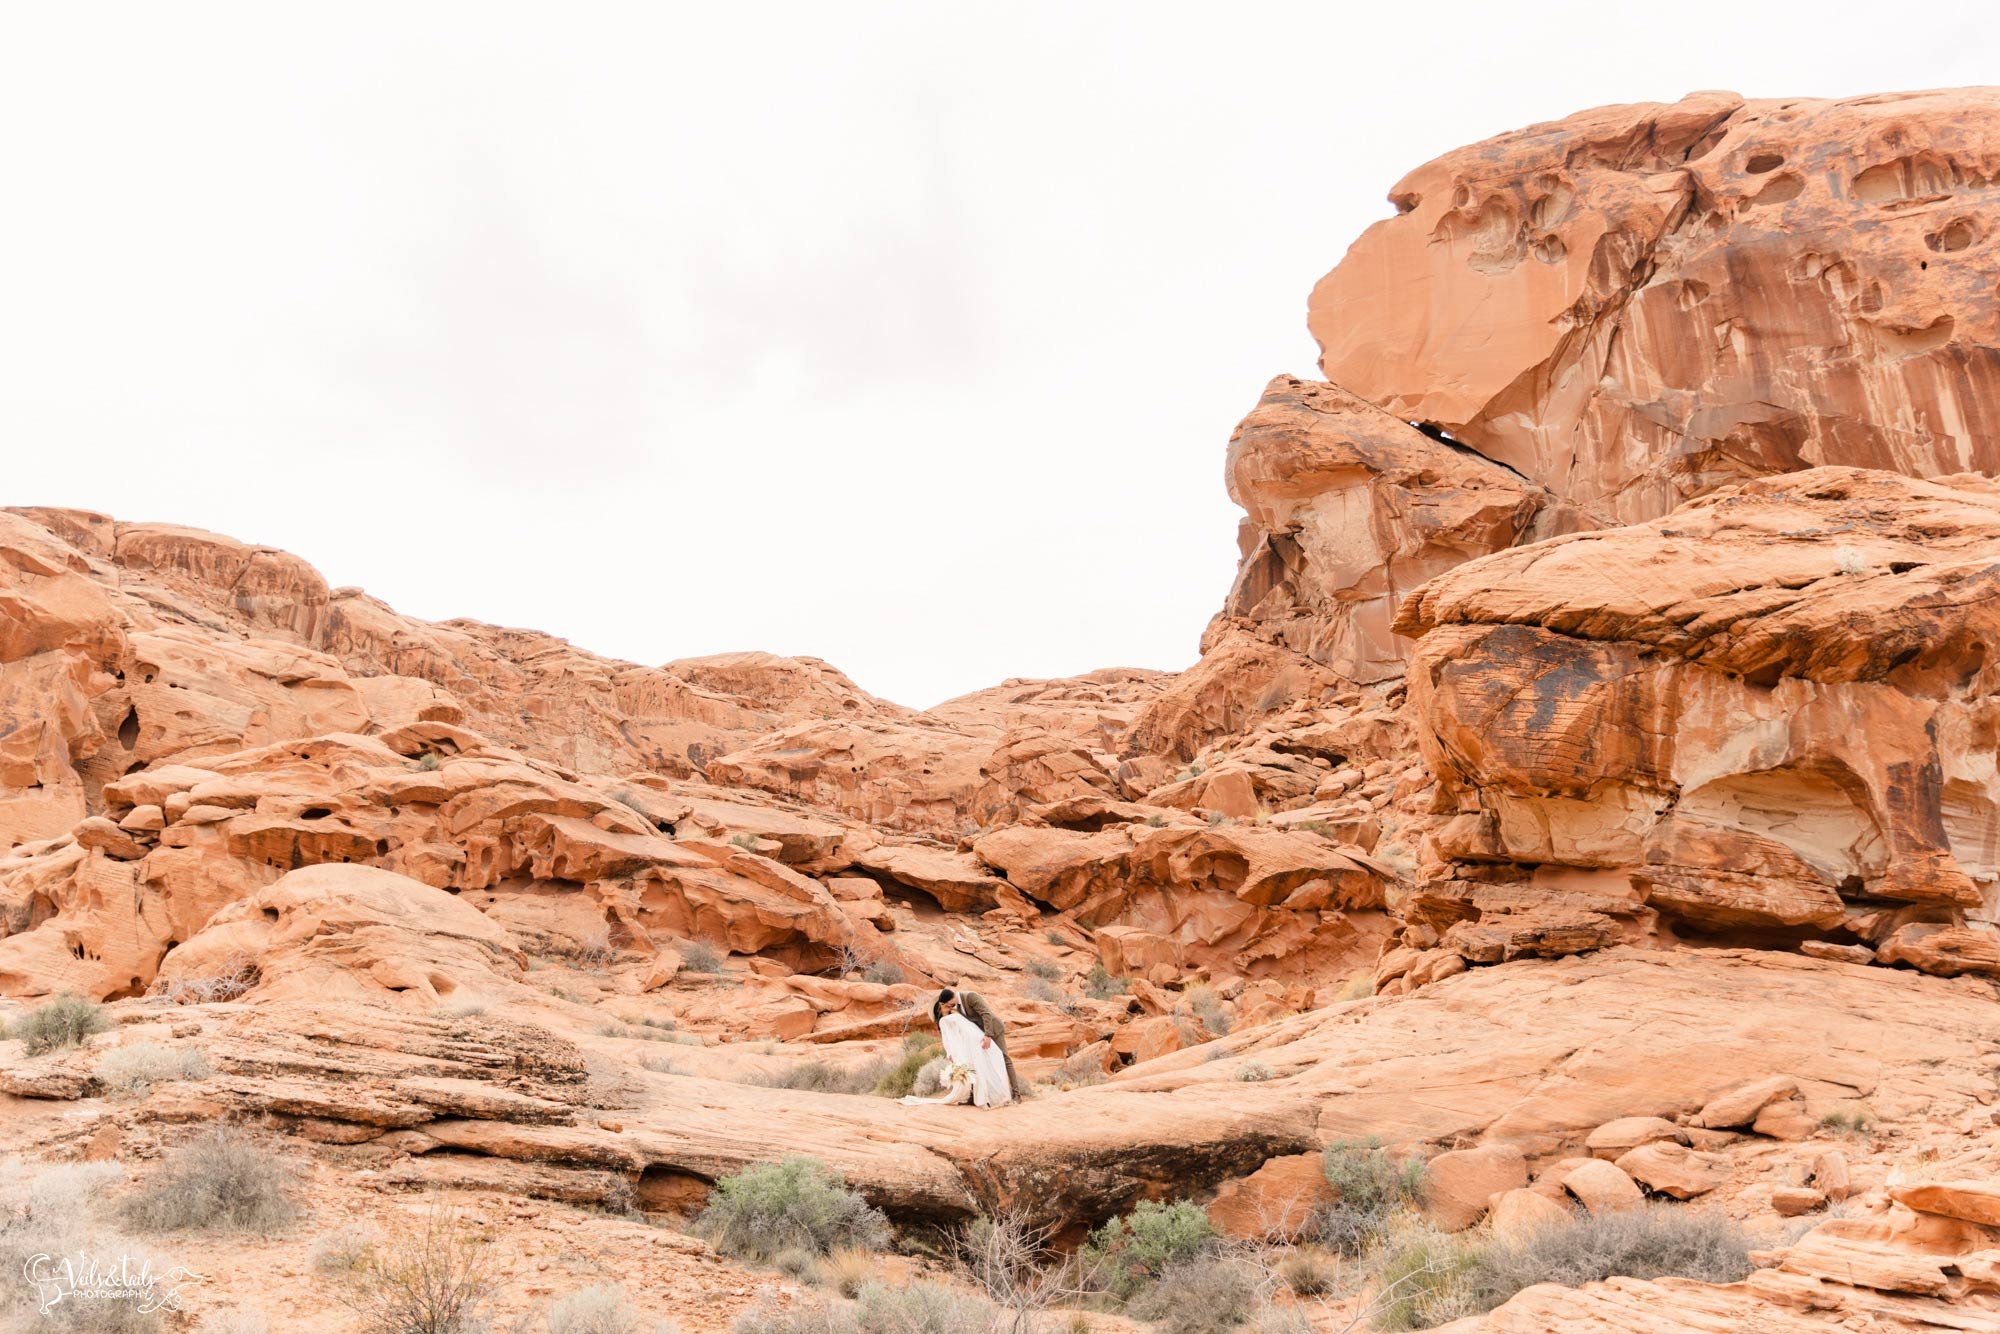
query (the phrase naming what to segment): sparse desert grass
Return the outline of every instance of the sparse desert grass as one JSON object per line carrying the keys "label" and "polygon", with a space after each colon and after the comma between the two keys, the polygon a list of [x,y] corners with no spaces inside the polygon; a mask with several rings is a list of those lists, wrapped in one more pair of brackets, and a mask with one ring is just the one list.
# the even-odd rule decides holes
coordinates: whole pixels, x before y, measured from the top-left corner
{"label": "sparse desert grass", "polygon": [[600,1284],[580,1290],[556,1301],[549,1310],[546,1321],[548,1334],[639,1334],[649,1326],[637,1308],[633,1305],[625,1288],[618,1284]]}
{"label": "sparse desert grass", "polygon": [[1873,1112],[1866,1104],[1852,1103],[1830,1109],[1819,1117],[1821,1127],[1842,1138],[1859,1139],[1872,1133],[1875,1123]]}
{"label": "sparse desert grass", "polygon": [[1052,982],[1060,980],[1064,972],[1061,966],[1049,960],[1036,958],[1029,960],[1025,966],[1026,970],[1031,976]]}
{"label": "sparse desert grass", "polygon": [[779,1163],[756,1167],[719,1181],[707,1205],[695,1222],[695,1230],[726,1254],[761,1260],[794,1248],[825,1256],[837,1247],[879,1249],[889,1238],[887,1219],[857,1192],[847,1189],[840,1175],[811,1157],[792,1156]]}
{"label": "sparse desert grass", "polygon": [[821,1302],[806,1303],[791,1309],[782,1308],[767,1297],[738,1316],[731,1324],[732,1334],[858,1334],[858,1327],[850,1306]]}
{"label": "sparse desert grass", "polygon": [[664,1056],[650,1056],[643,1059],[641,1065],[650,1072],[672,1075],[681,1073],[678,1067],[672,1059]]}
{"label": "sparse desert grass", "polygon": [[1375,988],[1373,977],[1367,974],[1358,974],[1344,985],[1336,995],[1336,1001],[1351,1001],[1373,996]]}
{"label": "sparse desert grass", "polygon": [[731,836],[728,841],[731,845],[741,849],[754,852],[757,847],[759,840],[755,835],[748,833],[739,833]]}
{"label": "sparse desert grass", "polygon": [[1270,1067],[1260,1062],[1251,1061],[1238,1068],[1233,1077],[1241,1082],[1266,1082],[1276,1077]]}
{"label": "sparse desert grass", "polygon": [[1113,977],[1100,961],[1092,967],[1085,980],[1086,993],[1094,999],[1105,1000],[1129,992],[1129,981],[1121,977]]}
{"label": "sparse desert grass", "polygon": [[376,1243],[375,1233],[369,1228],[356,1225],[347,1225],[326,1234],[314,1245],[310,1258],[311,1267],[318,1273],[335,1276],[356,1274],[364,1269],[372,1256]]}
{"label": "sparse desert grass", "polygon": [[290,1164],[234,1128],[213,1129],[167,1154],[123,1204],[128,1224],[146,1232],[202,1231],[235,1232],[267,1235],[288,1226],[299,1214],[292,1194],[296,1175]]}
{"label": "sparse desert grass", "polygon": [[35,1008],[9,1028],[6,1035],[23,1040],[28,1055],[39,1055],[82,1044],[91,1036],[107,1030],[109,1023],[102,1005],[79,996],[65,993]]}
{"label": "sparse desert grass", "polygon": [[875,1278],[876,1264],[874,1256],[867,1250],[850,1246],[840,1246],[833,1249],[818,1267],[818,1276],[821,1281],[844,1297],[854,1298]]}
{"label": "sparse desert grass", "polygon": [[861,973],[864,981],[885,985],[896,985],[905,981],[905,972],[901,967],[887,960],[875,960],[868,963]]}
{"label": "sparse desert grass", "polygon": [[1206,985],[1198,984],[1187,989],[1182,998],[1182,1006],[1199,1021],[1208,1034],[1218,1037],[1228,1034],[1234,1025],[1220,997]]}
{"label": "sparse desert grass", "polygon": [[441,1200],[432,1203],[421,1226],[399,1239],[396,1246],[373,1250],[342,1293],[341,1301],[360,1318],[367,1334],[483,1334],[486,1325],[482,1315],[495,1287],[486,1245],[473,1235],[450,1206]]}
{"label": "sparse desert grass", "polygon": [[451,1002],[441,1006],[438,1012],[442,1017],[449,1019],[460,1019],[480,1016],[490,1009],[490,1002],[483,998],[473,997]]}
{"label": "sparse desert grass", "polygon": [[116,1096],[144,1097],[156,1083],[206,1078],[212,1071],[205,1054],[199,1048],[144,1042],[113,1048],[98,1059],[92,1074],[101,1086]]}

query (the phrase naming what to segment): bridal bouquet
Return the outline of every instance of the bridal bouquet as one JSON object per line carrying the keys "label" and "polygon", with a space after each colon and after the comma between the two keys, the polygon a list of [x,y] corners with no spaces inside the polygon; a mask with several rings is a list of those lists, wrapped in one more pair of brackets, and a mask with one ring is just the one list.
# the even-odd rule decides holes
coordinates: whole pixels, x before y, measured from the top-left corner
{"label": "bridal bouquet", "polygon": [[947,1061],[939,1072],[939,1087],[948,1088],[960,1082],[971,1083],[974,1077],[974,1071],[970,1066]]}

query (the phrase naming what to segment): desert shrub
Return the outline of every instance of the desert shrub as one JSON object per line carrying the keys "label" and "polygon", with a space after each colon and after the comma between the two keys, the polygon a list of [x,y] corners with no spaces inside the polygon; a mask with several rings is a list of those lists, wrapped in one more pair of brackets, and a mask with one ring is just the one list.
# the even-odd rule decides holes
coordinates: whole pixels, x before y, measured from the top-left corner
{"label": "desert shrub", "polygon": [[776,1269],[792,1278],[804,1282],[818,1281],[820,1257],[810,1250],[794,1247],[781,1250],[768,1261]]}
{"label": "desert shrub", "polygon": [[1375,990],[1375,984],[1372,976],[1366,973],[1357,975],[1342,986],[1336,995],[1336,1001],[1351,1001],[1372,996]]}
{"label": "desert shrub", "polygon": [[1419,1202],[1422,1197],[1425,1173],[1424,1163],[1413,1158],[1398,1163],[1383,1150],[1379,1140],[1372,1137],[1359,1141],[1343,1140],[1330,1143],[1323,1152],[1322,1170],[1326,1180],[1343,1202],[1366,1208],[1382,1210]]}
{"label": "desert shrub", "polygon": [[206,1056],[197,1048],[146,1042],[112,1048],[97,1061],[93,1074],[97,1081],[112,1093],[127,1096],[144,1096],[154,1084],[177,1079],[201,1079],[212,1073]]}
{"label": "desert shrub", "polygon": [[1393,1331],[1426,1329],[1484,1310],[1475,1287],[1482,1253],[1476,1246],[1414,1221],[1398,1229],[1385,1242],[1377,1270],[1378,1288],[1371,1304],[1376,1328]]}
{"label": "desert shrub", "polygon": [[941,1053],[926,1061],[919,1069],[912,1082],[911,1093],[919,1097],[934,1097],[943,1091],[943,1073],[949,1063]]}
{"label": "desert shrub", "polygon": [[818,1267],[817,1275],[821,1281],[845,1297],[855,1298],[874,1278],[876,1264],[872,1253],[859,1248],[843,1246],[835,1248]]}
{"label": "desert shrub", "polygon": [[1091,1233],[1082,1253],[1083,1263],[1117,1298],[1127,1298],[1161,1275],[1170,1267],[1194,1260],[1213,1248],[1217,1240],[1204,1210],[1185,1199],[1170,1205],[1144,1200],[1128,1215],[1114,1219]]}
{"label": "desert shrub", "polygon": [[1673,1275],[1713,1283],[1737,1282],[1751,1272],[1749,1239],[1733,1221],[1718,1212],[1655,1203],[1642,1208],[1582,1217],[1536,1230],[1517,1242],[1491,1245],[1479,1260],[1476,1291],[1484,1308],[1494,1307],[1521,1290],[1536,1283],[1555,1283],[1572,1287],[1614,1276],[1647,1279]]}
{"label": "desert shrub", "polygon": [[905,1041],[902,1054],[877,1081],[872,1090],[878,1096],[898,1098],[912,1093],[922,1071],[933,1061],[941,1057],[941,1045],[926,1034],[912,1033]]}
{"label": "desert shrub", "polygon": [[164,1327],[160,1314],[139,1312],[135,1302],[70,1300],[59,1303],[45,1315],[39,1314],[40,1290],[26,1278],[34,1256],[66,1257],[113,1273],[128,1256],[134,1269],[148,1260],[129,1243],[102,1229],[95,1218],[99,1196],[125,1175],[115,1163],[89,1163],[48,1167],[23,1182],[17,1175],[0,1182],[0,1272],[10,1277],[0,1288],[0,1327],[44,1334],[153,1334]]}
{"label": "desert shrub", "polygon": [[1397,1163],[1382,1148],[1374,1137],[1359,1141],[1335,1141],[1324,1149],[1322,1165],[1324,1176],[1339,1198],[1319,1213],[1314,1225],[1321,1241],[1347,1256],[1359,1255],[1380,1235],[1397,1212],[1422,1200],[1425,1168],[1416,1158]]}
{"label": "desert shrub", "polygon": [[871,1093],[899,1063],[891,1060],[878,1060],[855,1066],[841,1066],[816,1058],[791,1064],[774,1071],[759,1071],[748,1076],[742,1081],[764,1087],[852,1095]]}
{"label": "desert shrub", "polygon": [[1276,1077],[1270,1067],[1260,1062],[1251,1061],[1238,1068],[1233,1077],[1239,1082],[1266,1082]]}
{"label": "desert shrub", "polygon": [[201,1004],[234,1000],[254,988],[262,978],[256,962],[248,956],[238,955],[227,961],[213,973],[201,976],[159,980],[155,983],[152,993],[174,1004]]}
{"label": "desert shrub", "polygon": [[1340,1280],[1340,1266],[1337,1259],[1314,1247],[1297,1247],[1288,1251],[1276,1264],[1276,1276],[1286,1289],[1299,1296],[1319,1295],[1333,1290]]}
{"label": "desert shrub", "polygon": [[102,1006],[82,997],[65,993],[35,1008],[11,1027],[8,1035],[24,1041],[28,1055],[38,1055],[82,1044],[92,1035],[105,1031],[109,1025]]}
{"label": "desert shrub", "polygon": [[490,1007],[490,1002],[483,998],[474,997],[448,1003],[440,1007],[438,1013],[443,1017],[449,1019],[461,1019],[479,1016],[487,1012]]}
{"label": "desert shrub", "polygon": [[133,1227],[154,1232],[197,1230],[269,1234],[290,1224],[299,1213],[291,1192],[296,1173],[283,1158],[231,1129],[216,1129],[171,1152],[125,1202],[125,1217]]}
{"label": "desert shrub", "polygon": [[1025,966],[1027,971],[1031,976],[1052,982],[1060,979],[1063,975],[1062,967],[1052,961],[1038,958],[1029,960]]}
{"label": "desert shrub", "polygon": [[725,1253],[761,1260],[793,1246],[823,1256],[838,1246],[878,1248],[888,1240],[888,1220],[857,1192],[847,1189],[841,1176],[813,1158],[795,1155],[779,1163],[759,1166],[719,1181],[706,1208],[696,1220],[695,1230]]}
{"label": "desert shrub", "polygon": [[810,1303],[787,1311],[768,1298],[738,1315],[731,1325],[732,1334],[858,1334],[856,1321],[848,1308],[827,1303]]}
{"label": "desert shrub", "polygon": [[600,1284],[573,1293],[555,1302],[549,1310],[546,1321],[549,1334],[640,1334],[646,1322],[630,1301],[626,1289],[620,1284]]}
{"label": "desert shrub", "polygon": [[672,1075],[680,1073],[679,1069],[672,1059],[664,1056],[650,1056],[641,1061],[642,1067],[652,1072]]}
{"label": "desert shrub", "polygon": [[434,772],[438,770],[441,764],[441,757],[439,753],[434,751],[426,751],[417,760],[415,766],[417,770],[424,772]]}
{"label": "desert shrub", "polygon": [[332,1276],[352,1275],[362,1271],[373,1256],[376,1236],[369,1228],[348,1224],[323,1236],[315,1245],[309,1260],[315,1272]]}
{"label": "desert shrub", "polygon": [[1148,827],[1155,828],[1162,828],[1166,826],[1167,822],[1166,818],[1161,814],[1155,813],[1147,817],[1145,822]]}
{"label": "desert shrub", "polygon": [[904,970],[895,963],[885,960],[876,960],[869,963],[862,971],[863,981],[886,985],[894,985],[902,983],[906,976]]}
{"label": "desert shrub", "polygon": [[860,1293],[853,1318],[862,1334],[987,1334],[998,1324],[996,1311],[982,1298],[935,1283],[917,1282],[897,1289],[878,1283],[868,1284]]}
{"label": "desert shrub", "polygon": [[1052,982],[1038,975],[1029,978],[1024,987],[1025,993],[1029,998],[1051,1004],[1058,1003],[1061,998],[1061,992]]}
{"label": "desert shrub", "polygon": [[485,1327],[483,1312],[495,1289],[485,1245],[464,1227],[455,1211],[441,1201],[432,1205],[422,1226],[393,1247],[371,1253],[340,1300],[360,1317],[367,1334],[481,1334]]}
{"label": "desert shrub", "polygon": [[611,942],[607,933],[600,931],[589,936],[558,944],[552,952],[580,971],[601,972],[614,962],[619,952]]}
{"label": "desert shrub", "polygon": [[732,835],[728,840],[731,845],[744,850],[755,851],[759,841],[756,835],[745,832]]}
{"label": "desert shrub", "polygon": [[1246,1322],[1256,1312],[1261,1298],[1256,1273],[1240,1261],[1213,1256],[1205,1256],[1168,1265],[1157,1281],[1139,1291],[1128,1309],[1166,1334],[1225,1334]]}
{"label": "desert shrub", "polygon": [[723,972],[725,958],[706,942],[692,941],[681,948],[682,970],[693,973],[716,974]]}
{"label": "desert shrub", "polygon": [[1830,1132],[1843,1138],[1860,1138],[1870,1133],[1875,1125],[1872,1115],[1865,1106],[1856,1105],[1830,1110],[1819,1117],[1819,1124]]}
{"label": "desert shrub", "polygon": [[1045,933],[1045,938],[1048,943],[1055,946],[1067,948],[1070,943],[1061,931],[1050,927]]}
{"label": "desert shrub", "polygon": [[1129,989],[1129,980],[1111,976],[1100,961],[1093,965],[1085,980],[1086,993],[1094,999],[1104,1000],[1126,993]]}
{"label": "desert shrub", "polygon": [[1211,989],[1203,984],[1187,989],[1182,999],[1182,1004],[1201,1024],[1208,1034],[1219,1037],[1225,1035],[1231,1030],[1233,1023],[1223,1006],[1221,998]]}

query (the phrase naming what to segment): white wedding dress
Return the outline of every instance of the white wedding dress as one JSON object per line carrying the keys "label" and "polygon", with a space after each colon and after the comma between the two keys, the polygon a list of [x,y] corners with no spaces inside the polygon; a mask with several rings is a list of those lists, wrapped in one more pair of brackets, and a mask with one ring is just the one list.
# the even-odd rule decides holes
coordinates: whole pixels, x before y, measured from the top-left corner
{"label": "white wedding dress", "polygon": [[904,1097],[901,1101],[908,1105],[951,1105],[969,1101],[980,1107],[993,1107],[1008,1104],[1012,1097],[1004,1056],[999,1047],[986,1043],[986,1034],[962,1014],[952,1013],[942,1017],[940,1031],[945,1059],[952,1065],[970,1071],[970,1079],[956,1081],[935,1098]]}

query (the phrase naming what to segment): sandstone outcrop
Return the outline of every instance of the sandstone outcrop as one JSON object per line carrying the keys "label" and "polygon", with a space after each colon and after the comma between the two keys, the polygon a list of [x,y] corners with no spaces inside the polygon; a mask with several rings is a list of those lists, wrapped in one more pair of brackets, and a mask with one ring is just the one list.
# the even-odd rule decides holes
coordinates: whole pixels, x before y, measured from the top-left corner
{"label": "sandstone outcrop", "polygon": [[1412,909],[1474,962],[1676,932],[1709,937],[1745,933],[1886,943],[1926,939],[1911,928],[1961,933],[1930,951],[1903,945],[1892,958],[1948,973],[1984,970],[2000,899],[1993,832],[2000,829],[2000,789],[1987,736],[1997,703],[1984,647],[1998,629],[1982,596],[2000,552],[2000,489],[1978,477],[1931,483],[1851,469],[1824,469],[1742,485],[1647,525],[1572,536],[1471,562],[1436,580],[1405,606],[1400,625],[1421,638],[1412,674],[1412,714],[1449,818],[1435,836],[1443,868]]}
{"label": "sandstone outcrop", "polygon": [[1390,191],[1398,215],[1372,226],[1314,290],[1308,315],[1327,378],[1401,418],[1434,425],[1610,524],[1650,520],[1717,486],[1816,464],[1855,465],[1927,477],[2000,467],[2000,420],[1994,419],[1997,253],[1982,241],[1994,231],[2000,95],[1987,88],[1838,99],[1748,100],[1729,93],[1697,93],[1677,103],[1605,107],[1456,150],[1414,171]]}

